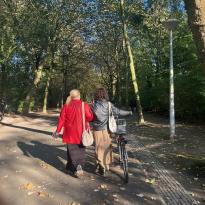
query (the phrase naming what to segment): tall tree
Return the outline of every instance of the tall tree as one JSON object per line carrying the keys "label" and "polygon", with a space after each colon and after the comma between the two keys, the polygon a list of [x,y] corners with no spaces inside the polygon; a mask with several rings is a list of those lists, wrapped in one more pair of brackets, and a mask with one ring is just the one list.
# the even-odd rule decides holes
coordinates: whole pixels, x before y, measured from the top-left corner
{"label": "tall tree", "polygon": [[125,9],[124,0],[120,0],[121,17],[123,26],[123,30],[124,38],[126,46],[129,59],[130,70],[132,79],[133,86],[134,88],[136,104],[137,104],[138,118],[139,124],[144,124],[144,119],[141,104],[140,99],[139,90],[136,73],[134,61],[134,59],[131,46],[130,43],[129,36],[128,38],[127,24],[125,14]]}
{"label": "tall tree", "polygon": [[200,59],[202,64],[202,68],[205,74],[205,1],[203,0],[184,0],[185,2],[185,7],[187,11],[188,17],[188,22],[190,26],[193,36],[198,52],[199,59]]}
{"label": "tall tree", "polygon": [[[4,4],[4,0],[3,2],[0,2],[0,25],[1,23],[0,32],[0,98],[5,98],[6,96],[8,78],[9,72],[9,68],[11,64],[11,60],[12,60],[14,54],[17,47],[15,40],[16,36],[15,37],[14,27],[14,23],[13,18],[7,13],[10,13],[10,9],[8,9],[7,5]],[[10,3],[8,2],[7,2],[8,4]]]}

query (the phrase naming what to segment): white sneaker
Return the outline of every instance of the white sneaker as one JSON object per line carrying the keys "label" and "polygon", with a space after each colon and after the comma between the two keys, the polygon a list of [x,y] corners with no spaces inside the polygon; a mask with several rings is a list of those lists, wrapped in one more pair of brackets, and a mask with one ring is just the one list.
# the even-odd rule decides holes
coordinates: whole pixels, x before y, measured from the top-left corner
{"label": "white sneaker", "polygon": [[84,173],[81,165],[78,165],[76,169],[75,175],[77,178],[81,178],[82,177]]}

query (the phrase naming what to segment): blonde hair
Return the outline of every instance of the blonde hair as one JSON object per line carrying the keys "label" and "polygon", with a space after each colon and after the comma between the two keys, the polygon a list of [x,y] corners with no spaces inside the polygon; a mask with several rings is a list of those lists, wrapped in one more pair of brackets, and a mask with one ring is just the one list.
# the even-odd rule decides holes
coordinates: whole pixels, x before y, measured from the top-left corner
{"label": "blonde hair", "polygon": [[67,97],[66,104],[68,104],[74,99],[80,99],[80,91],[76,89],[74,89],[70,91],[70,95]]}
{"label": "blonde hair", "polygon": [[66,100],[66,104],[69,104],[71,101],[71,96],[68,96]]}

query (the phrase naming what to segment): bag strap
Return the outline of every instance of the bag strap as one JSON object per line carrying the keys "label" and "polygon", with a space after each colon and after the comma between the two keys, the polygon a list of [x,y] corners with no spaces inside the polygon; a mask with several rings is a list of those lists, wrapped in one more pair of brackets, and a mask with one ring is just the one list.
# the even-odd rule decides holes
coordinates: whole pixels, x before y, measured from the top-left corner
{"label": "bag strap", "polygon": [[113,115],[111,107],[111,103],[109,101],[108,103],[109,115],[109,117]]}
{"label": "bag strap", "polygon": [[84,102],[82,102],[82,119],[83,127],[83,131],[85,131],[85,109]]}

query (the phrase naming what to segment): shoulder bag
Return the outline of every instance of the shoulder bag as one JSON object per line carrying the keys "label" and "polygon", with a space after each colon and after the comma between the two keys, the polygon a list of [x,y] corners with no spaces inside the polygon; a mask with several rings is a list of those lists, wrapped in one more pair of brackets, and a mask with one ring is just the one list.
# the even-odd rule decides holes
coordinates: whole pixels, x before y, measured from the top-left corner
{"label": "shoulder bag", "polygon": [[82,140],[82,144],[85,146],[91,146],[93,143],[94,142],[93,135],[90,129],[90,126],[88,126],[87,130],[85,127],[85,106],[83,101],[82,103],[82,115],[83,127]]}
{"label": "shoulder bag", "polygon": [[117,124],[112,111],[111,103],[109,101],[108,104],[109,110],[108,125],[109,131],[112,133],[116,133],[117,129]]}

